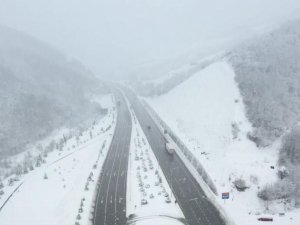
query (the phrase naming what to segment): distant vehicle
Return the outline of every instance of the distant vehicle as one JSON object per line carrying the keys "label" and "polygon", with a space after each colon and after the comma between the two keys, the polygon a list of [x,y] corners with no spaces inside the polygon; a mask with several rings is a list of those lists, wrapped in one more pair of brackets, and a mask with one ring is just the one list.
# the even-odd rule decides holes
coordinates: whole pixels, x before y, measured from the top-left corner
{"label": "distant vehicle", "polygon": [[173,155],[175,151],[175,149],[174,145],[168,142],[166,144],[166,148],[167,152],[171,155]]}
{"label": "distant vehicle", "polygon": [[117,101],[117,105],[120,106],[121,104],[121,102],[119,98]]}
{"label": "distant vehicle", "polygon": [[151,126],[149,125],[147,126],[148,130],[151,130]]}
{"label": "distant vehicle", "polygon": [[258,221],[263,221],[272,222],[273,220],[273,218],[268,217],[270,218],[264,217],[260,217],[262,218],[258,218]]}

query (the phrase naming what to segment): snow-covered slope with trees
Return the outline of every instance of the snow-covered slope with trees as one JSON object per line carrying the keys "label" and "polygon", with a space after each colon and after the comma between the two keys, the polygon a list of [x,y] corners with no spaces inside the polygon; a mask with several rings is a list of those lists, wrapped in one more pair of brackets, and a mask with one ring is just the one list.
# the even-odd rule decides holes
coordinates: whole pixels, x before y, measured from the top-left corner
{"label": "snow-covered slope with trees", "polygon": [[[147,100],[163,119],[193,152],[203,165],[213,180],[217,188],[218,193],[226,192],[230,192],[230,200],[224,204],[220,195],[216,197],[219,202],[225,209],[229,215],[235,220],[237,224],[254,224],[259,214],[265,213],[265,204],[256,196],[259,188],[269,183],[276,181],[276,171],[270,167],[275,166],[278,159],[278,150],[270,148],[261,150],[252,141],[247,138],[247,133],[252,131],[252,127],[245,115],[245,111],[242,98],[237,85],[234,79],[235,75],[232,67],[226,61],[223,61],[212,64],[166,94],[159,97],[146,98]],[[234,182],[241,180],[245,181],[247,188],[246,192],[239,192],[234,186]]]}
{"label": "snow-covered slope with trees", "polygon": [[23,151],[26,145],[44,137],[57,128],[63,126],[71,126],[80,122],[84,121],[88,118],[93,118],[95,114],[101,113],[101,108],[98,104],[94,104],[87,99],[87,94],[96,88],[99,84],[92,74],[79,63],[74,60],[69,59],[53,48],[37,40],[26,34],[4,27],[0,26],[0,116],[0,155],[5,156],[15,154]]}
{"label": "snow-covered slope with trees", "polygon": [[269,34],[254,40],[236,48],[229,55],[229,60],[233,66],[236,74],[236,78],[247,109],[247,115],[250,121],[256,129],[253,135],[258,145],[266,145],[271,143],[276,139],[294,126],[300,119],[300,30],[300,19],[286,24]]}
{"label": "snow-covered slope with trees", "polygon": [[[203,165],[215,183],[219,193],[230,191],[230,200],[224,203],[217,197],[220,203],[237,224],[256,224],[258,218],[265,215],[273,217],[276,224],[297,224],[299,220],[299,187],[299,163],[300,149],[298,145],[300,136],[299,127],[299,110],[300,104],[299,95],[300,69],[299,65],[300,55],[300,21],[294,21],[286,24],[271,33],[255,39],[235,48],[221,59],[214,62],[183,80],[166,92],[156,93],[151,97],[145,98],[160,116],[182,140]],[[244,186],[245,191],[238,191],[240,186]],[[159,85],[163,86],[165,81],[163,80]],[[186,65],[182,70],[188,70]]]}
{"label": "snow-covered slope with trees", "polygon": [[95,204],[95,196],[97,188],[97,181],[110,146],[115,129],[117,112],[111,95],[107,95],[95,100],[107,109],[108,113],[104,117],[96,119],[92,125],[84,130],[81,130],[76,134],[69,136],[70,131],[66,130],[56,137],[43,141],[39,150],[34,148],[28,149],[21,165],[28,166],[27,172],[10,176],[0,181],[0,225],[18,225],[22,224],[35,225],[50,225],[91,224],[93,208]]}

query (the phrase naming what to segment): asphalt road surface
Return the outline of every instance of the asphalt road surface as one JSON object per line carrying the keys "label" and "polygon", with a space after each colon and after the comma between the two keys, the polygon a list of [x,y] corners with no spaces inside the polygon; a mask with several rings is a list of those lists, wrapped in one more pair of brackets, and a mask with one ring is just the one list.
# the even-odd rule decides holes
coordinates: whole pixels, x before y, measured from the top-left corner
{"label": "asphalt road surface", "polygon": [[[134,93],[128,89],[124,88],[124,90],[132,106],[150,144],[159,162],[161,168],[176,198],[178,203],[182,210],[188,224],[191,225],[225,225],[225,223],[216,207],[206,198],[205,193],[178,156],[177,154],[169,155],[165,149],[165,139],[152,119]],[[147,129],[150,124],[151,129]]]}
{"label": "asphalt road surface", "polygon": [[125,99],[119,92],[115,92],[116,99],[120,99],[120,104],[117,104],[118,114],[115,133],[107,156],[104,163],[102,172],[99,179],[100,182],[96,200],[93,223],[95,225],[126,225],[126,194],[127,174],[129,150],[131,135],[131,118]]}

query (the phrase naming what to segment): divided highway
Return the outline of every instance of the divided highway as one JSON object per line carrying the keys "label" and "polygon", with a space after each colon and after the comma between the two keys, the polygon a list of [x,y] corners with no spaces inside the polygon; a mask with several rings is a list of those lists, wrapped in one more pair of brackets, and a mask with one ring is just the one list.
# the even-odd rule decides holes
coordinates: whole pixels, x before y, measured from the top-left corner
{"label": "divided highway", "polygon": [[123,96],[119,92],[115,92],[116,99],[120,99],[120,104],[117,104],[118,115],[116,123],[115,133],[113,138],[111,144],[108,154],[104,163],[102,172],[99,179],[100,182],[96,200],[93,223],[95,225],[126,225],[126,194],[127,174],[129,151],[131,136],[131,118],[127,104]]}
{"label": "divided highway", "polygon": [[[131,90],[124,88],[124,90],[133,108],[147,138],[159,162],[161,168],[182,210],[188,224],[191,225],[225,225],[225,222],[222,218],[219,212],[211,202],[206,198],[205,193],[178,156],[176,153],[172,157],[166,152],[165,147],[166,142],[164,137],[150,116],[136,96]],[[150,124],[151,129],[147,129]]]}
{"label": "divided highway", "polygon": [[[200,186],[183,163],[179,157],[175,154],[171,156],[166,152],[165,147],[166,141],[163,135],[141,103],[134,93],[126,88],[123,89],[139,121],[151,147],[169,184],[186,219],[187,225],[225,225],[225,222],[216,208],[206,197]],[[130,113],[124,96],[119,92],[115,92],[115,97],[121,101],[118,106],[118,114],[115,133],[106,159],[104,163],[102,172],[99,179],[99,187],[96,200],[93,223],[95,225],[126,225],[127,221],[126,214],[126,193],[128,161],[132,126]],[[150,124],[151,129],[147,129]]]}

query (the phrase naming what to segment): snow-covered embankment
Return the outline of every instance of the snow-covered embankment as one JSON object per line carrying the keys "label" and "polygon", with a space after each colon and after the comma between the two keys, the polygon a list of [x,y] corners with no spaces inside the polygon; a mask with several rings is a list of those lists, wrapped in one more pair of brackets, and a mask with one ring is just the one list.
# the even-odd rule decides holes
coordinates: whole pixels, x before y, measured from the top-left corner
{"label": "snow-covered embankment", "polygon": [[6,185],[11,177],[4,180],[5,187],[3,189],[5,194],[0,198],[0,206],[4,203],[7,198],[17,186],[23,182],[22,186],[18,190],[9,200],[0,212],[0,224],[7,225],[18,225],[22,224],[39,225],[59,225],[82,224],[88,224],[91,217],[91,206],[93,202],[94,192],[96,190],[97,180],[110,145],[115,128],[116,118],[112,96],[108,95],[98,100],[102,105],[108,109],[107,115],[98,121],[95,122],[93,126],[82,132],[77,136],[70,139],[61,148],[48,153],[42,165],[35,167],[33,171],[18,177],[19,181],[15,181],[11,186]]}
{"label": "snow-covered embankment", "polygon": [[[171,128],[182,140],[199,160],[214,181],[219,193],[226,192],[230,192],[230,199],[225,202],[221,199],[221,195],[216,197],[219,203],[236,223],[247,225],[259,223],[257,218],[264,213],[265,207],[264,203],[257,198],[257,191],[263,186],[276,180],[276,171],[270,167],[276,165],[278,154],[278,150],[277,146],[273,146],[263,149],[258,149],[255,144],[247,138],[247,133],[253,129],[246,116],[243,101],[236,83],[233,68],[225,61],[219,61],[198,72],[166,94],[160,96],[145,99]],[[234,187],[233,182],[239,179],[244,179],[248,188],[245,192],[239,192]],[[278,222],[286,221],[287,217],[281,217],[274,215]],[[296,220],[291,220],[287,224],[291,224]],[[279,208],[277,212],[284,211]]]}
{"label": "snow-covered embankment", "polygon": [[128,171],[127,190],[127,216],[134,215],[133,218],[137,218],[138,222],[137,224],[144,225],[161,223],[170,225],[181,224],[181,223],[178,219],[184,218],[183,214],[179,206],[175,201],[176,200],[160,167],[158,162],[136,117],[133,111],[131,109],[132,125],[133,123],[130,150]]}

